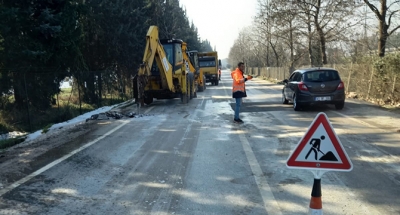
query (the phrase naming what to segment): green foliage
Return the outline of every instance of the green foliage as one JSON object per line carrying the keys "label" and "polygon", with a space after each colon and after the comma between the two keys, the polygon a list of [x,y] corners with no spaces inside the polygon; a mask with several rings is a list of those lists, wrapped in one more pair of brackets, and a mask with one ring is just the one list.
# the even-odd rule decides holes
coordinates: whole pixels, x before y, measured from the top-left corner
{"label": "green foliage", "polygon": [[[88,106],[83,108],[83,111],[130,98],[130,92],[126,92],[131,86],[132,78],[140,64],[143,57],[147,31],[150,25],[155,25],[159,26],[161,37],[172,37],[184,40],[192,51],[211,48],[208,41],[201,42],[198,35],[198,31],[194,23],[190,23],[185,11],[180,5],[179,0],[88,0],[84,1],[68,0],[39,1],[16,0],[2,0],[0,6],[0,110],[9,109],[18,129],[27,130],[27,108],[34,115],[30,118],[35,118],[33,128],[41,128],[49,123],[49,119],[57,120],[74,116],[79,107],[75,106],[70,103],[70,109],[59,112],[53,118],[54,97],[60,93],[59,83],[67,77],[74,77],[74,95],[80,93],[80,101]],[[50,114],[46,120],[41,120],[37,113],[43,115]],[[106,98],[109,94],[114,95],[112,99]],[[24,127],[18,123],[25,123]]]}
{"label": "green foliage", "polygon": [[213,50],[212,46],[211,45],[210,41],[206,40],[205,40],[201,42],[201,46],[200,51],[203,52],[212,52]]}
{"label": "green foliage", "polygon": [[377,72],[377,76],[381,78],[385,78],[387,74],[400,74],[400,54],[396,53],[398,54],[388,54],[383,57],[375,59],[373,62],[374,62],[374,67]]}
{"label": "green foliage", "polygon": [[387,44],[386,43],[386,48],[400,48],[400,33],[396,33],[389,36],[391,37],[388,37]]}
{"label": "green foliage", "polygon": [[27,138],[24,137],[22,138],[12,138],[4,140],[0,140],[0,149],[3,149],[8,148],[12,146],[16,145],[22,142]]}
{"label": "green foliage", "polygon": [[47,133],[53,124],[49,124],[47,125],[42,129],[42,133]]}
{"label": "green foliage", "polygon": [[[142,52],[137,50],[144,50],[146,33],[150,25],[159,25],[161,37],[173,37],[181,39],[187,42],[190,49],[200,49],[201,45],[195,25],[189,22],[185,12],[179,4],[179,0],[132,0],[110,1],[89,0],[82,2],[73,0],[45,1],[3,0],[0,11],[0,73],[1,86],[1,93],[14,89],[16,107],[24,107],[28,101],[35,109],[44,110],[50,107],[53,96],[59,92],[59,82],[69,75],[77,77],[84,101],[94,104],[100,104],[103,90],[103,82],[112,77],[113,87],[120,89],[130,83],[132,74],[138,67],[142,58]],[[112,76],[104,76],[103,71],[111,71]]]}
{"label": "green foliage", "polygon": [[5,0],[3,6],[0,10],[0,33],[4,39],[4,49],[2,53],[2,63],[7,70],[2,70],[2,79],[7,79],[12,80],[8,87],[14,90],[16,106],[23,107],[28,100],[31,105],[37,109],[43,110],[50,107],[52,97],[59,92],[59,81],[63,79],[67,74],[67,70],[71,65],[71,59],[77,53],[70,51],[75,49],[74,41],[80,40],[79,30],[76,26],[77,13],[79,5],[74,4],[70,1],[43,1]]}
{"label": "green foliage", "polygon": [[7,127],[4,125],[2,124],[5,122],[0,122],[0,134],[8,133],[9,132]]}
{"label": "green foliage", "polygon": [[187,43],[190,50],[201,50],[201,45],[198,34],[198,31],[194,24],[190,23],[185,11],[179,4],[179,0],[148,0],[145,8],[145,12],[149,18],[147,22],[148,26],[153,25],[159,26],[160,34],[160,38],[168,39],[170,38],[181,39]]}

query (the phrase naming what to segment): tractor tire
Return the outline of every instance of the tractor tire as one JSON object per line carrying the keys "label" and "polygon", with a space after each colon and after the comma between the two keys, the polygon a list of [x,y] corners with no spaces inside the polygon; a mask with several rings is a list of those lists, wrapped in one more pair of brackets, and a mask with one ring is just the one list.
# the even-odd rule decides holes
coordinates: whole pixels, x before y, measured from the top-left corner
{"label": "tractor tire", "polygon": [[203,82],[204,90],[206,90],[206,78],[207,77],[203,76]]}
{"label": "tractor tire", "polygon": [[146,97],[145,95],[144,102],[144,103],[148,105],[152,103],[153,102],[153,98],[152,95],[147,95]]}
{"label": "tractor tire", "polygon": [[181,93],[181,100],[183,104],[187,104],[189,101],[190,97],[189,93],[190,95],[190,89],[189,84],[190,86],[189,82],[189,78],[190,77],[186,76],[186,91],[185,93]]}
{"label": "tractor tire", "polygon": [[194,74],[190,73],[188,75],[188,79],[186,79],[190,81],[188,82],[189,88],[189,95],[190,95],[189,99],[191,99],[195,98],[195,92],[196,90],[194,88]]}
{"label": "tractor tire", "polygon": [[[198,92],[203,92],[204,91],[204,87],[202,86],[198,86]],[[203,82],[203,84],[204,84],[204,83]]]}

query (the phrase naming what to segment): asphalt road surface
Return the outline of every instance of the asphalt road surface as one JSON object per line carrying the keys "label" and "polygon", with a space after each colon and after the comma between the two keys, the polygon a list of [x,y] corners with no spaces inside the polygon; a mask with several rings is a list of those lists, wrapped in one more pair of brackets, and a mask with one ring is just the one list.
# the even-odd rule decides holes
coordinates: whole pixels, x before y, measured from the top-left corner
{"label": "asphalt road surface", "polygon": [[[92,131],[67,151],[47,163],[41,162],[36,171],[0,190],[0,214],[123,214],[228,215],[250,215],[309,214],[309,205],[314,175],[308,170],[287,169],[286,161],[318,113],[323,112],[327,115],[353,164],[352,172],[327,172],[322,177],[322,201],[324,213],[333,215],[354,214],[372,215],[400,214],[400,150],[399,115],[383,110],[365,102],[348,100],[343,110],[335,110],[333,106],[314,107],[298,112],[293,110],[291,105],[281,104],[281,86],[259,79],[247,81],[247,97],[244,101],[241,114],[244,124],[233,124],[233,100],[231,96],[231,80],[229,71],[223,70],[222,80],[218,86],[209,86],[187,105],[181,104],[179,99],[169,100],[156,100],[153,104],[141,108],[140,113],[148,115],[138,118],[125,118],[118,120],[99,121],[98,129]],[[138,111],[135,106],[131,106],[132,111]]]}

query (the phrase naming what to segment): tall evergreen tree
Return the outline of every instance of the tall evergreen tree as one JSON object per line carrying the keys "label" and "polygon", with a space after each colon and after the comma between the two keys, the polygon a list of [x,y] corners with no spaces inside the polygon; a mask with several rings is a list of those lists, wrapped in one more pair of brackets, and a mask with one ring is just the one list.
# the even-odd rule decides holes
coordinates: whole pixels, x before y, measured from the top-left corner
{"label": "tall evergreen tree", "polygon": [[79,9],[77,4],[72,4],[72,0],[58,0],[50,1],[38,0],[34,1],[24,0],[4,0],[0,13],[0,33],[4,38],[4,43],[3,60],[4,64],[3,75],[12,77],[15,101],[16,106],[22,107],[26,101],[38,108],[46,108],[50,106],[53,95],[59,92],[59,81],[65,77],[69,62],[70,56],[73,56],[72,50],[77,37],[80,36],[76,27],[77,12]]}
{"label": "tall evergreen tree", "polygon": [[211,45],[210,40],[209,42],[206,38],[206,40],[202,40],[201,45],[201,49],[200,47],[201,52],[212,52],[213,50],[212,46]]}
{"label": "tall evergreen tree", "polygon": [[89,0],[85,4],[88,12],[84,20],[85,35],[84,52],[84,56],[87,66],[86,71],[77,74],[81,79],[80,84],[82,89],[84,89],[84,98],[86,102],[94,103],[98,103],[102,96],[103,82],[114,84],[113,90],[124,91],[124,86],[141,59],[138,50],[144,50],[146,32],[147,28],[144,24],[147,20],[145,12],[145,1],[143,0],[130,1],[132,0],[111,1]]}

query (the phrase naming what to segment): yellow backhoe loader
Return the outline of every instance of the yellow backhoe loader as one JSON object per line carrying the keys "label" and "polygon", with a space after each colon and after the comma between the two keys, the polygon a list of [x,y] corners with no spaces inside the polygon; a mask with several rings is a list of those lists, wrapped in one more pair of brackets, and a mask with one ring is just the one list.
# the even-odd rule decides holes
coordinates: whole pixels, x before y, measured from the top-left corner
{"label": "yellow backhoe loader", "polygon": [[185,58],[188,62],[189,60],[189,67],[190,71],[194,74],[195,82],[197,89],[196,91],[201,92],[205,90],[206,88],[205,77],[202,70],[199,65],[198,52],[199,51],[193,50],[189,51],[187,48],[186,44],[185,42],[182,46],[184,55],[184,60]]}
{"label": "yellow backhoe loader", "polygon": [[164,99],[181,98],[182,103],[188,103],[190,99],[196,96],[196,88],[194,76],[194,73],[190,71],[189,61],[184,59],[183,47],[184,43],[182,40],[172,39],[160,40],[158,28],[157,26],[150,26],[146,38],[146,46],[142,63],[141,64],[138,73],[133,79],[134,87],[135,99],[142,104],[151,104],[154,98],[159,99]]}

